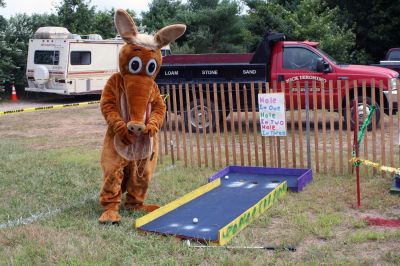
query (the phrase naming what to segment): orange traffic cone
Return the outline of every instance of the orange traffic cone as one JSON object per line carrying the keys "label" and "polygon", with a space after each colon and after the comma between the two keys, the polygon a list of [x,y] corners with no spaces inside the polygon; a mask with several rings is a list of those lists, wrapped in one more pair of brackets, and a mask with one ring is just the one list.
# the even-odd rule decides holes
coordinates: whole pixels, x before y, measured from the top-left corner
{"label": "orange traffic cone", "polygon": [[11,100],[15,102],[15,101],[19,101],[18,100],[15,87],[13,83],[12,85],[12,89]]}

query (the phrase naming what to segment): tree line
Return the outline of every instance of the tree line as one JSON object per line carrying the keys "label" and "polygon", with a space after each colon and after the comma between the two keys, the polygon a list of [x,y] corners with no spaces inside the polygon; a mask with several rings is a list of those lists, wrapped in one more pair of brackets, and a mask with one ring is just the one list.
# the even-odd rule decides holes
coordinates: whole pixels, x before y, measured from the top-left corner
{"label": "tree line", "polygon": [[[363,64],[378,62],[389,48],[400,46],[400,36],[397,32],[400,25],[400,6],[394,1],[377,0],[373,1],[292,0],[161,0],[153,0],[149,5],[149,10],[138,15],[132,10],[128,10],[142,32],[152,33],[171,23],[183,23],[187,25],[187,32],[171,48],[173,53],[253,52],[267,30],[284,32],[289,40],[310,40],[320,42],[320,48],[340,62]],[[8,19],[0,16],[0,79],[9,82],[13,79],[20,88],[25,85],[25,72],[28,42],[38,28],[44,26],[65,26],[70,32],[83,35],[93,33],[99,34],[104,38],[112,38],[116,36],[113,18],[115,9],[101,10],[91,4],[89,0],[63,0],[54,6],[54,12],[49,14],[16,14]],[[9,0],[0,0],[0,8],[4,8]]]}

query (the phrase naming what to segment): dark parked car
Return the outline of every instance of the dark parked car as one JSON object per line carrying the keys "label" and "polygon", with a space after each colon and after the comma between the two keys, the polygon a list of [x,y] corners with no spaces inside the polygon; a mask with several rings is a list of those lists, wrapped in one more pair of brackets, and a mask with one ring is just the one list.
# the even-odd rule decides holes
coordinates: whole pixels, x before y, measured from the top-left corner
{"label": "dark parked car", "polygon": [[376,64],[375,66],[379,66],[389,68],[396,71],[400,73],[400,48],[390,48],[387,53],[384,60],[380,61],[380,64]]}

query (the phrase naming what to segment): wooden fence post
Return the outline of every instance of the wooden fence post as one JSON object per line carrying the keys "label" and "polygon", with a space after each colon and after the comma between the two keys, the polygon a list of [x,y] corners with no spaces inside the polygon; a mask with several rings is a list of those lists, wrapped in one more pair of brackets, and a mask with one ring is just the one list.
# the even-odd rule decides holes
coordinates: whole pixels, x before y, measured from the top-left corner
{"label": "wooden fence post", "polygon": [[255,161],[255,165],[258,166],[260,165],[259,162],[258,141],[258,130],[256,112],[257,112],[256,107],[256,96],[254,87],[254,83],[252,81],[251,86],[251,93],[252,109],[253,129],[253,135],[254,147]]}
{"label": "wooden fence post", "polygon": [[[304,89],[309,92],[308,105],[306,95],[300,94],[300,84],[288,83],[288,89],[285,83],[273,83],[271,88],[269,83],[258,83],[258,90],[252,82],[249,87],[245,86],[241,88],[237,82],[232,89],[232,84],[206,84],[204,90],[201,84],[185,84],[160,86],[160,91],[171,96],[166,100],[168,117],[161,129],[158,141],[160,149],[159,163],[162,163],[169,151],[174,164],[182,158],[185,166],[196,164],[200,167],[205,166],[218,167],[231,164],[283,167],[305,167],[303,147],[302,114],[305,106],[313,110],[312,123],[306,109],[306,123],[307,151],[311,153],[307,158],[307,166],[324,173],[330,172],[342,174],[345,172],[346,148],[342,143],[347,142],[348,173],[352,172],[353,166],[349,161],[353,155],[353,145],[351,137],[354,114],[359,118],[366,117],[368,104],[380,105],[381,117],[380,126],[377,130],[375,113],[372,117],[372,132],[365,132],[360,157],[364,159],[370,159],[383,165],[395,166],[400,155],[400,150],[395,145],[396,130],[400,130],[400,117],[396,118],[392,115],[394,106],[392,97],[400,98],[394,94],[392,86],[388,88],[388,102],[386,108],[384,100],[383,81],[377,87],[374,80],[371,81],[371,94],[367,89],[367,81],[350,83],[337,80],[335,86],[332,81],[325,85],[312,80],[312,86],[306,83]],[[290,131],[290,140],[277,137],[260,137],[257,116],[257,96],[261,93],[271,93],[280,91],[285,92],[288,108],[288,120]],[[209,131],[199,129],[200,124],[205,125],[208,120]],[[193,132],[192,128],[196,128],[196,141],[192,143]],[[364,166],[364,173],[377,173],[376,168],[368,172]],[[343,120],[345,116],[346,130],[344,133]],[[390,117],[385,118],[385,107]],[[318,129],[322,118],[322,131]],[[319,86],[321,86],[320,100],[318,94]],[[228,111],[231,121],[227,122]],[[329,126],[329,136],[327,136],[327,126]],[[297,88],[295,95],[292,88]],[[333,89],[337,87],[337,95]],[[314,141],[310,139],[314,133]],[[324,89],[329,84],[328,91]],[[355,110],[351,115],[349,110]],[[314,145],[311,151],[311,141]],[[336,98],[343,99],[336,102]],[[337,112],[339,117],[337,126]],[[314,129],[309,128],[314,124]]]}

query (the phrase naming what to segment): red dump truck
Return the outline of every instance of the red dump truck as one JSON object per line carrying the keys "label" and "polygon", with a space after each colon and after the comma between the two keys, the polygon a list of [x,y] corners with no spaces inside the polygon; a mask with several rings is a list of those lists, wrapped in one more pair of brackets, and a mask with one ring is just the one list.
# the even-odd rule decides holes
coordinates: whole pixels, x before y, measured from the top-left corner
{"label": "red dump truck", "polygon": [[[376,115],[379,124],[381,110],[388,110],[388,87],[392,86],[394,112],[397,112],[397,97],[396,84],[400,74],[390,69],[372,66],[340,64],[328,55],[318,48],[318,42],[302,41],[285,41],[285,35],[281,33],[268,32],[254,53],[236,54],[202,54],[170,55],[163,58],[163,65],[157,79],[159,85],[186,83],[192,83],[197,85],[203,83],[216,83],[221,84],[238,83],[249,88],[251,82],[282,82],[295,84],[299,82],[303,109],[305,101],[305,86],[311,87],[312,81],[316,81],[317,105],[321,109],[321,85],[328,89],[329,80],[333,82],[334,107],[337,111],[340,101],[345,108],[345,86],[341,85],[342,93],[342,99],[338,98],[337,80],[348,81],[351,98],[354,94],[354,89],[358,89],[361,96],[362,83],[365,79],[367,90],[367,108],[371,104],[372,80],[377,84],[382,81],[384,88],[384,107],[377,105]],[[191,121],[195,121],[194,114],[201,115],[199,101],[190,103],[191,112],[184,112],[186,118],[192,116]],[[208,129],[208,120],[204,125],[200,121],[199,130]],[[329,95],[326,90],[324,102],[329,103]],[[376,88],[376,103],[380,102],[378,90]],[[289,91],[286,89],[286,101],[289,102]],[[243,93],[247,93],[250,100],[250,90],[242,90]],[[310,106],[313,106],[313,97],[309,97]],[[358,103],[362,107],[362,100],[359,96]],[[196,125],[192,122],[192,126],[195,130]],[[354,81],[357,81],[357,87],[354,86]],[[211,96],[211,105],[214,100]],[[295,98],[295,106],[298,106]],[[362,113],[361,108],[357,112]],[[195,107],[198,111],[194,112]]]}

